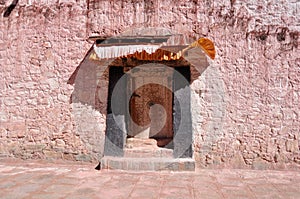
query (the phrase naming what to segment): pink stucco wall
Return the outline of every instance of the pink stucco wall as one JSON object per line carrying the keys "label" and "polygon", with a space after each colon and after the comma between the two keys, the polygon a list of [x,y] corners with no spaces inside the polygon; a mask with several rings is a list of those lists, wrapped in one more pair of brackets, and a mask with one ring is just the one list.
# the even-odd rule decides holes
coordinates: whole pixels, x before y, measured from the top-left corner
{"label": "pink stucco wall", "polygon": [[[200,166],[217,167],[266,168],[299,168],[300,162],[300,62],[299,37],[300,5],[298,1],[279,2],[274,0],[260,1],[219,0],[177,1],[166,0],[142,1],[104,1],[81,0],[77,1],[47,0],[21,0],[8,18],[1,16],[11,1],[0,1],[0,127],[0,155],[27,158],[61,158],[74,160],[95,161],[102,157],[105,125],[105,114],[94,109],[89,104],[69,103],[75,87],[66,83],[92,44],[86,40],[91,35],[113,36],[134,27],[165,27],[184,34],[192,38],[207,37],[214,41],[217,52],[216,58],[204,72],[192,84],[193,124],[195,159]],[[97,83],[98,87],[102,87],[104,95],[107,82],[103,76]],[[105,97],[101,108],[105,109]]]}

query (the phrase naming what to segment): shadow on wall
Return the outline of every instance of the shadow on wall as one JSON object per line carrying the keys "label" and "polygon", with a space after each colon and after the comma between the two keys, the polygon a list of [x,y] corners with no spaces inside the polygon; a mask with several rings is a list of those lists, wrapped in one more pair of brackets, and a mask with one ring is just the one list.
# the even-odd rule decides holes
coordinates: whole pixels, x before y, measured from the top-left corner
{"label": "shadow on wall", "polygon": [[[108,92],[109,72],[109,68],[111,63],[113,63],[114,59],[93,60],[89,57],[95,53],[92,46],[91,47],[80,64],[77,67],[69,79],[67,83],[73,85],[74,85],[74,90],[70,98],[70,104],[75,103],[81,103],[79,104],[90,106],[98,111],[102,114],[106,115],[107,111],[107,96]],[[203,52],[200,51],[200,49],[192,49],[184,56],[186,60],[184,62],[189,64],[191,73],[190,84],[198,78],[207,68],[209,64]],[[166,65],[172,67],[172,63],[169,64],[165,62]],[[197,57],[197,59],[194,58]],[[201,60],[201,62],[198,61]]]}
{"label": "shadow on wall", "polygon": [[99,90],[104,89],[103,92],[108,89],[104,86],[108,86],[108,79],[109,81],[108,74],[109,76],[108,70],[109,70],[108,66],[111,61],[110,59],[98,61],[92,60],[88,58],[94,53],[93,47],[92,46],[85,56],[83,60],[75,70],[69,79],[67,83],[74,85],[74,90],[70,98],[70,103],[79,103],[83,105],[91,106],[93,109],[97,109],[101,114],[106,114],[106,105],[102,105],[102,103],[106,103],[106,99],[102,98],[100,100],[96,100],[96,96],[104,96],[108,93],[102,93],[102,95],[98,95],[97,92]]}
{"label": "shadow on wall", "polygon": [[[70,103],[72,107],[73,119],[74,117],[76,131],[87,148],[91,156],[99,160],[103,157],[105,132],[106,104],[107,98],[106,100],[108,85],[108,68],[106,67],[110,60],[96,61],[90,60],[89,57],[93,50],[92,46],[83,60],[76,69],[69,79],[67,83],[74,85],[74,90],[70,98]],[[97,92],[103,93],[100,98],[96,99],[98,95],[97,96]]]}

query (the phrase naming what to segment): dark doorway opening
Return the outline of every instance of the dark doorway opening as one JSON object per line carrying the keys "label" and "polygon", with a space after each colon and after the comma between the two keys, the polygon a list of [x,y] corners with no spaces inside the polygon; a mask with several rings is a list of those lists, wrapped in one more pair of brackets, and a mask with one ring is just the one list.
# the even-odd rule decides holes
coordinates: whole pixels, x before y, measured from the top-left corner
{"label": "dark doorway opening", "polygon": [[[127,90],[132,87],[132,83],[134,82],[134,78],[122,78],[124,74],[124,68],[119,66],[109,66],[109,83],[107,107],[106,132],[104,155],[111,156],[123,156],[123,152],[126,142],[126,138],[136,136],[137,132],[132,129],[130,122],[125,113],[128,111],[134,122],[152,128],[149,119],[149,114],[151,115],[151,108],[156,104],[160,105],[167,111],[166,119],[166,123],[159,132],[154,135],[151,134],[151,130],[149,130],[149,138],[152,138],[156,140],[159,147],[165,147],[169,149],[173,149],[173,156],[183,158],[188,157],[192,157],[192,125],[190,107],[190,92],[189,87],[191,76],[190,67],[186,66],[173,68],[179,73],[174,73],[168,77],[163,77],[171,83],[172,91],[169,90],[160,85],[149,84],[134,90],[129,98],[126,96],[131,93]],[[119,104],[124,104],[129,106],[114,107],[114,111],[112,113],[112,93],[117,91]],[[114,118],[113,114],[122,115],[125,119],[123,120],[125,128],[121,129],[119,123],[118,125]],[[122,81],[122,86],[115,87],[118,81]],[[152,124],[161,120],[159,117],[155,117],[156,119]],[[183,76],[187,81],[179,81]],[[158,109],[157,113],[160,113]]]}

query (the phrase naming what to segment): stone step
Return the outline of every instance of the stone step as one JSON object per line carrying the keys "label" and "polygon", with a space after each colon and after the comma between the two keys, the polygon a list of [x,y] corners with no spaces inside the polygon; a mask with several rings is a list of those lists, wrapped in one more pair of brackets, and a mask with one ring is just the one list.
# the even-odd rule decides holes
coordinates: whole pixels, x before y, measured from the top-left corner
{"label": "stone step", "polygon": [[154,157],[161,158],[173,158],[173,151],[172,149],[160,148],[134,148],[130,149],[126,148],[124,150],[124,157],[129,157],[142,158],[146,158],[146,157],[150,158]]}
{"label": "stone step", "polygon": [[124,147],[129,148],[135,148],[139,147],[148,148],[158,148],[157,143],[158,142],[154,139],[146,138],[148,139],[142,138],[127,138],[126,141],[126,146]]}
{"label": "stone step", "polygon": [[120,170],[143,171],[160,171],[164,170],[175,171],[195,171],[195,163],[194,159],[190,158],[177,158],[179,159],[171,158],[145,158],[123,157],[118,157],[106,156],[101,159],[101,169],[114,170]]}

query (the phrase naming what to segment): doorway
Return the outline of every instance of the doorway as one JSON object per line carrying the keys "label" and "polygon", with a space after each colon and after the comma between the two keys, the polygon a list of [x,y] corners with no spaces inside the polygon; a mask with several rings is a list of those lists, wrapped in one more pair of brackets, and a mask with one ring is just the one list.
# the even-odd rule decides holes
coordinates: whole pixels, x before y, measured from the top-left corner
{"label": "doorway", "polygon": [[174,132],[173,131],[173,76],[172,70],[166,70],[166,67],[154,66],[148,67],[139,67],[137,72],[134,70],[130,73],[127,86],[127,95],[130,95],[129,106],[130,119],[128,121],[128,137],[145,138],[152,138],[156,140],[159,147],[163,147],[170,143],[173,139]]}
{"label": "doorway", "polygon": [[[180,158],[192,157],[192,127],[189,82],[190,82],[190,67],[185,66],[181,67],[174,67],[175,70],[166,70],[160,67],[133,67],[129,70],[119,66],[110,66],[109,71],[109,83],[106,125],[106,137],[105,141],[104,154],[108,156],[123,156],[127,138],[137,137],[156,139],[158,147],[168,148],[173,150],[173,157]],[[117,104],[122,104],[122,106],[114,107],[114,111],[112,111],[112,95],[113,91],[118,93]],[[116,82],[122,82],[120,87],[115,88]],[[116,121],[114,115],[124,119]],[[186,81],[182,81],[183,77]]]}

